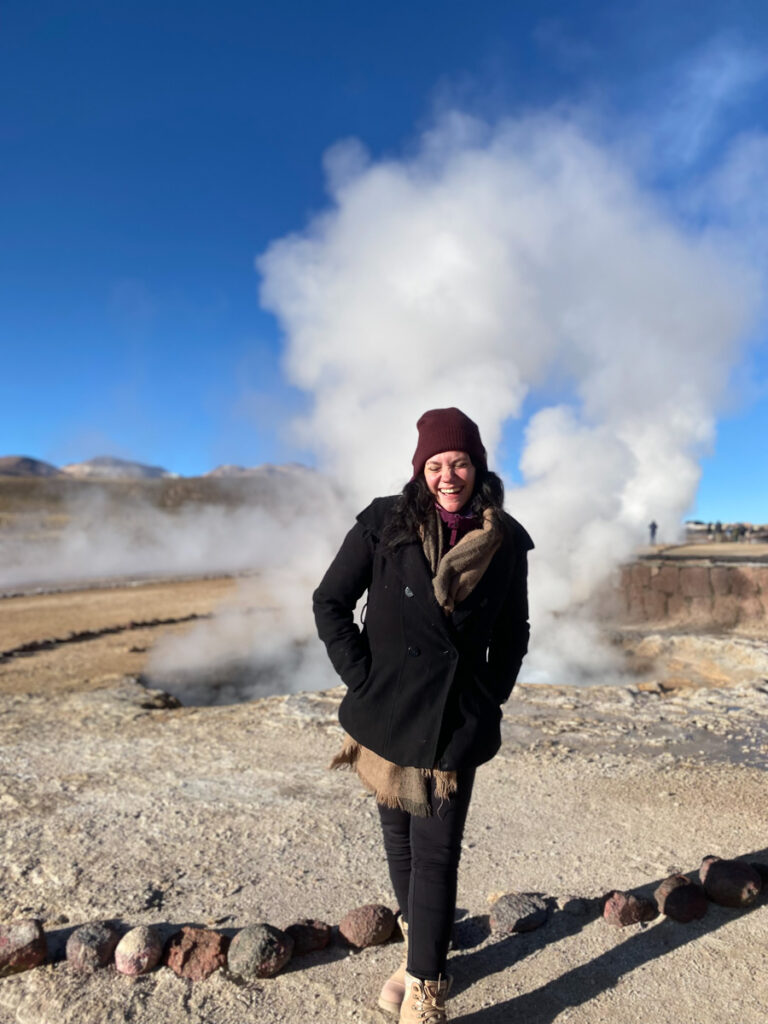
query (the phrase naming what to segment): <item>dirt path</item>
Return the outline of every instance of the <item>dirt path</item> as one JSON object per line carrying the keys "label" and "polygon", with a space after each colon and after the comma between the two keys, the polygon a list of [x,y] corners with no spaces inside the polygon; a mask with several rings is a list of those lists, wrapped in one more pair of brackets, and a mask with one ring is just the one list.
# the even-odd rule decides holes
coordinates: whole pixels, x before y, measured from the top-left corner
{"label": "dirt path", "polygon": [[155,582],[10,597],[0,600],[0,693],[57,692],[100,686],[106,677],[137,675],[144,670],[149,649],[166,632],[182,632],[199,619],[207,617],[236,597],[238,580],[229,577]]}

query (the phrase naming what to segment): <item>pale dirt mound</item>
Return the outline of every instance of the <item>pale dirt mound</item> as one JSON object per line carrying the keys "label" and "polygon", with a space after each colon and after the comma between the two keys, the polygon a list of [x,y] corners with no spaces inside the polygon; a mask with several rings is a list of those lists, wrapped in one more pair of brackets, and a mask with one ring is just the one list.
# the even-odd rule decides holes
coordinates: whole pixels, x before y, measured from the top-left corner
{"label": "pale dirt mound", "polygon": [[172,477],[174,475],[162,467],[154,466],[110,456],[98,456],[91,459],[78,463],[69,464],[62,467],[62,472],[77,478],[92,479],[155,479]]}

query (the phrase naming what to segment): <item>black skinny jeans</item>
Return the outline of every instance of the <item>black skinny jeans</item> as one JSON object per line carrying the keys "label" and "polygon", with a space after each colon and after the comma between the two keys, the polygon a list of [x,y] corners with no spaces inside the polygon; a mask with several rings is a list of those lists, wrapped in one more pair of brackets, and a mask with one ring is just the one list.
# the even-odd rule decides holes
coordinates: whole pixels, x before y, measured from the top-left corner
{"label": "black skinny jeans", "polygon": [[407,812],[378,805],[390,877],[402,914],[408,924],[408,972],[416,977],[433,981],[446,972],[446,961],[455,911],[458,869],[463,832],[471,797],[475,774],[474,768],[459,773],[457,791],[450,799],[441,801],[435,797],[434,780],[430,782],[431,817],[412,816]]}

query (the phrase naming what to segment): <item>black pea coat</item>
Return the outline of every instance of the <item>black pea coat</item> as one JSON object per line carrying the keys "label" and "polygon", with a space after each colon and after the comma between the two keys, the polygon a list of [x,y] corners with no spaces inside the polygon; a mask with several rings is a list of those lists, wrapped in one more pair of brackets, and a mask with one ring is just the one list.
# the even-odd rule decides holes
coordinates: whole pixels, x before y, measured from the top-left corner
{"label": "black pea coat", "polygon": [[[454,770],[481,764],[493,757],[500,747],[501,704],[509,697],[528,645],[527,552],[534,546],[523,526],[502,512],[503,542],[473,592],[447,617],[435,599],[431,571],[418,539],[392,550],[380,540],[396,497],[378,498],[360,514],[312,598],[317,628],[335,669],[348,688],[338,713],[343,729],[359,743],[397,765]],[[364,628],[360,630],[352,618],[356,604],[367,589],[368,594]]]}

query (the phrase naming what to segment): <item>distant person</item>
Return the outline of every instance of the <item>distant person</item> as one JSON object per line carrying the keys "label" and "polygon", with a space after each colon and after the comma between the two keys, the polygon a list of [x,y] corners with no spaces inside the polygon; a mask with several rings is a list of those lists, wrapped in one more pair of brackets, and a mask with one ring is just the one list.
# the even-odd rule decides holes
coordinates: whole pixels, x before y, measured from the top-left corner
{"label": "distant person", "polygon": [[652,520],[649,525],[650,544],[653,545],[655,544],[655,540],[658,528],[658,526],[654,519]]}
{"label": "distant person", "polygon": [[[398,496],[376,498],[360,515],[313,596],[317,630],[347,690],[338,714],[348,738],[332,765],[351,764],[377,801],[389,871],[406,937],[406,959],[381,989],[377,1004],[407,1024],[441,1024],[446,1020],[445,1001],[452,980],[446,973],[446,959],[453,924],[462,836],[477,767],[492,758],[500,747],[501,706],[510,695],[528,645],[527,552],[534,546],[524,528],[503,510],[503,483],[489,468],[477,425],[457,408],[432,409],[420,417],[412,477]],[[367,612],[362,632],[352,620],[357,602],[367,590]]]}

